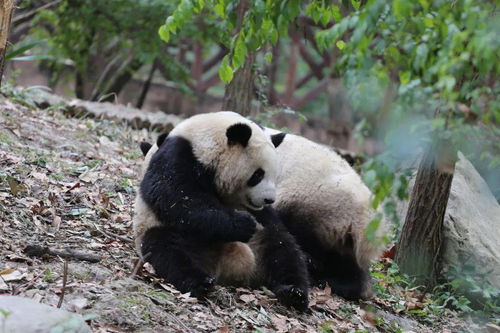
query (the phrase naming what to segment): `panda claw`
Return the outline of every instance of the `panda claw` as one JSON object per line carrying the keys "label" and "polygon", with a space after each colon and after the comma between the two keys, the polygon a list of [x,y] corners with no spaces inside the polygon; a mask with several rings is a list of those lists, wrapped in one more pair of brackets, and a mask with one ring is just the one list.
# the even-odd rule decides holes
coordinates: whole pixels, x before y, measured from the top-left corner
{"label": "panda claw", "polygon": [[191,296],[198,298],[199,301],[203,301],[211,290],[215,284],[215,278],[210,276],[208,276],[204,278],[204,279],[193,284],[192,288],[190,288]]}
{"label": "panda claw", "polygon": [[307,311],[308,307],[308,295],[307,291],[302,289],[299,287],[291,285],[287,285],[278,287],[275,293],[278,299],[283,305],[294,308],[299,311],[303,312]]}

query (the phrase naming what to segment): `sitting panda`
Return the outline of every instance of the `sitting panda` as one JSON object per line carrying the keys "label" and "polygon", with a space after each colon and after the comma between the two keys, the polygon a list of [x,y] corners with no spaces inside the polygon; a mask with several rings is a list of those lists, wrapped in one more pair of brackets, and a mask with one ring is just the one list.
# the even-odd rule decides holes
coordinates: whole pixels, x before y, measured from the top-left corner
{"label": "sitting panda", "polygon": [[382,237],[388,232],[384,219],[380,224],[373,242],[368,241],[364,231],[374,215],[371,206],[371,193],[354,169],[339,155],[328,147],[317,144],[300,136],[282,133],[265,127],[265,132],[269,135],[276,148],[278,155],[279,172],[276,184],[277,190],[277,199],[273,206],[288,229],[294,236],[307,257],[309,273],[313,284],[329,283],[333,292],[350,300],[370,298],[371,294],[370,261],[379,257],[383,246]]}
{"label": "sitting panda", "polygon": [[177,125],[169,134],[160,136],[155,145],[141,143],[141,149],[146,156],[141,174],[142,179],[136,200],[133,224],[137,248],[143,259],[154,267],[156,274],[175,286],[180,292],[190,292],[194,297],[203,298],[215,283],[241,285],[264,285],[274,292],[281,303],[299,310],[307,310],[309,278],[304,255],[271,206],[276,198],[275,180],[277,173],[277,155],[271,140],[256,124],[233,112],[219,112],[193,116]]}

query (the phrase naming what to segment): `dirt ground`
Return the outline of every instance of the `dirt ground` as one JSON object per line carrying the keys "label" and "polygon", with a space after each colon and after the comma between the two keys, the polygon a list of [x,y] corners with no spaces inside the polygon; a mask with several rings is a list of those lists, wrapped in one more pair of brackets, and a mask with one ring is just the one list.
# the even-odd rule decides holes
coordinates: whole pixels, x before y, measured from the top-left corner
{"label": "dirt ground", "polygon": [[[104,120],[67,118],[56,107],[43,110],[19,104],[0,95],[0,294],[19,295],[53,306],[61,302],[61,308],[93,317],[88,321],[95,332],[351,332],[447,332],[466,331],[466,324],[452,313],[430,322],[397,310],[396,302],[378,297],[369,302],[361,303],[349,302],[330,294],[330,289],[313,289],[310,298],[310,313],[301,314],[281,307],[270,291],[218,287],[205,305],[186,294],[181,294],[172,287],[156,278],[148,266],[140,268],[133,244],[131,228],[132,209],[141,154],[137,144],[144,139],[151,140],[151,134],[144,130],[134,130],[123,124]],[[403,301],[402,308],[409,305]]]}

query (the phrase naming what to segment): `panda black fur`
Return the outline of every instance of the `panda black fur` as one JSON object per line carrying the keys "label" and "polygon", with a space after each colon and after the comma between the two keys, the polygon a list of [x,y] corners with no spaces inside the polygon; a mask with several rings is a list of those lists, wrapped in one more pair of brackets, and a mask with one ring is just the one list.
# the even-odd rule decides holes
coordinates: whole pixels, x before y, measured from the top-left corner
{"label": "panda black fur", "polygon": [[278,212],[280,217],[306,254],[311,281],[315,284],[329,283],[333,292],[348,299],[370,298],[371,294],[371,281],[369,271],[370,261],[380,255],[382,244],[381,237],[388,231],[384,219],[376,232],[376,240],[370,243],[365,236],[365,230],[374,213],[371,208],[371,193],[354,169],[339,155],[330,149],[299,136],[281,133],[266,127],[265,131],[277,147],[279,170],[277,181],[277,200],[273,206]]}
{"label": "panda black fur", "polygon": [[141,149],[146,154],[139,193],[136,199],[134,221],[136,244],[144,260],[152,264],[157,275],[164,278],[182,292],[188,292],[197,297],[204,297],[214,283],[245,285],[265,285],[274,292],[282,303],[303,310],[307,308],[308,273],[302,252],[275,212],[269,205],[275,200],[276,152],[271,140],[256,124],[232,112],[220,112],[194,116],[177,125],[169,135],[160,137],[154,146],[142,142]]}

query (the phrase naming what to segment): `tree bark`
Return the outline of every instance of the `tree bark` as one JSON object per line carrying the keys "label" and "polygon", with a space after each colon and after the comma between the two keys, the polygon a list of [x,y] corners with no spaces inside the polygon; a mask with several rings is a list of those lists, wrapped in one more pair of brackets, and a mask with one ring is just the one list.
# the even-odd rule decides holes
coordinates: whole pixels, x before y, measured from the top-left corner
{"label": "tree bark", "polygon": [[[232,81],[225,87],[225,92],[222,105],[222,110],[233,111],[245,116],[249,115],[251,112],[251,104],[253,96],[254,80],[253,64],[254,64],[256,57],[256,51],[249,51],[245,58],[243,66],[238,69],[234,74]],[[240,32],[245,13],[249,7],[250,1],[248,0],[242,0],[236,9],[237,15],[237,20],[234,32]]]}
{"label": "tree bark", "polygon": [[272,51],[272,59],[269,67],[268,74],[269,79],[268,96],[268,101],[270,105],[274,105],[278,103],[278,95],[275,89],[275,87],[277,80],[277,73],[279,64],[280,50],[280,40],[273,46]]}
{"label": "tree bark", "polygon": [[139,109],[141,109],[145,101],[148,92],[155,72],[157,68],[157,59],[155,59],[152,64],[152,66],[148,75],[147,79],[144,84],[136,106]]}
{"label": "tree bark", "polygon": [[425,153],[420,163],[410,199],[409,207],[397,247],[396,261],[402,272],[416,279],[417,284],[422,284],[430,288],[437,284],[440,272],[440,263],[443,237],[442,233],[446,209],[453,177],[453,171],[456,160],[456,152],[450,150],[451,144],[441,142],[430,147]]}
{"label": "tree bark", "polygon": [[254,80],[253,65],[255,61],[256,53],[253,51],[249,51],[247,55],[244,65],[236,71],[232,80],[226,87],[222,106],[222,110],[233,111],[245,116],[249,115],[251,111],[251,104],[254,92]]}
{"label": "tree bark", "polygon": [[12,16],[14,8],[14,0],[3,0],[0,6],[0,67],[0,87],[3,75],[5,62],[4,63],[7,47],[7,43],[10,31]]}
{"label": "tree bark", "polygon": [[137,59],[133,59],[120,73],[110,80],[110,86],[99,96],[105,96],[101,101],[107,101],[111,102],[115,100],[115,96],[119,95],[119,94],[126,84],[131,80],[133,76],[142,66],[143,62]]}
{"label": "tree bark", "polygon": [[288,64],[286,79],[286,86],[285,93],[283,98],[285,103],[289,106],[292,104],[292,100],[294,96],[296,84],[297,64],[298,66],[299,39],[298,32],[291,30],[290,34],[292,41],[290,45],[290,52],[287,60]]}

